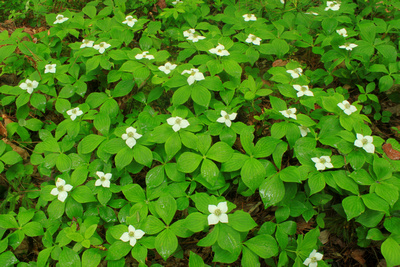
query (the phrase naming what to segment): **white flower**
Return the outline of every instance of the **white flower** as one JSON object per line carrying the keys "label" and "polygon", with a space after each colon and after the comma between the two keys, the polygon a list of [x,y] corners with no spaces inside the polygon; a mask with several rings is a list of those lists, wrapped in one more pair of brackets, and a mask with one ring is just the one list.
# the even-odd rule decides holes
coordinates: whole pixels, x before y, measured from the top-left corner
{"label": "white flower", "polygon": [[297,119],[297,115],[295,114],[297,110],[295,109],[297,108],[291,108],[286,110],[280,111],[279,111],[281,114],[287,118],[290,118]]}
{"label": "white flower", "polygon": [[303,70],[300,68],[296,68],[292,70],[287,70],[286,72],[290,74],[292,77],[293,78],[299,78],[302,74]]}
{"label": "white flower", "polygon": [[357,135],[357,140],[355,140],[354,144],[355,146],[363,148],[367,153],[374,153],[375,149],[375,147],[373,144],[373,137],[371,136],[363,136],[362,134],[358,134],[357,132],[356,137]]}
{"label": "white flower", "polygon": [[56,188],[53,188],[51,192],[49,193],[55,196],[59,195],[58,196],[58,200],[59,200],[62,202],[64,202],[68,195],[67,191],[68,192],[71,191],[73,187],[71,185],[67,184],[65,184],[65,180],[61,179],[62,178],[57,178],[56,183]]}
{"label": "white flower", "polygon": [[307,12],[303,14],[308,14],[316,16],[319,15],[318,13],[314,12]]}
{"label": "white flower", "polygon": [[166,62],[168,63],[165,63],[165,65],[161,66],[158,67],[159,70],[165,72],[163,73],[168,74],[178,66],[175,64],[171,64],[170,62]]}
{"label": "white flower", "polygon": [[154,59],[154,56],[152,55],[146,55],[150,52],[149,51],[145,51],[140,54],[138,54],[134,57],[139,60],[145,58],[149,60]]}
{"label": "white flower", "polygon": [[95,185],[96,186],[101,186],[109,188],[110,186],[110,179],[112,178],[112,174],[110,173],[105,174],[102,172],[98,171],[97,170],[96,175],[100,178],[96,180]]}
{"label": "white flower", "polygon": [[194,68],[189,69],[191,70],[184,70],[181,74],[181,75],[186,74],[190,74],[190,75],[187,80],[188,84],[190,85],[194,83],[194,81],[198,81],[206,79],[205,78],[203,74],[204,73],[199,72],[199,70]]}
{"label": "white flower", "polygon": [[89,47],[93,47],[94,41],[86,40],[88,39],[84,39],[83,38],[82,43],[80,47],[81,48]]}
{"label": "white flower", "polygon": [[206,38],[207,37],[202,36],[197,33],[196,34],[194,29],[190,29],[186,31],[183,32],[185,33],[183,33],[186,38],[187,36],[187,40],[191,40],[193,42],[199,42],[197,41],[202,40]]}
{"label": "white flower", "polygon": [[344,28],[340,29],[335,31],[340,35],[344,37],[347,37],[348,36],[347,32],[348,31]]}
{"label": "white flower", "polygon": [[120,238],[123,242],[128,242],[129,240],[131,247],[135,246],[137,240],[142,238],[145,233],[145,232],[139,229],[136,230],[132,225],[129,225],[128,230],[128,232],[124,232]]}
{"label": "white flower", "polygon": [[310,129],[302,125],[301,125],[299,126],[298,126],[302,137],[308,136],[307,135],[309,131],[310,133]]}
{"label": "white flower", "polygon": [[183,3],[182,2],[181,0],[175,0],[177,1],[173,1],[172,4],[175,5],[179,3]]}
{"label": "white flower", "polygon": [[349,51],[354,50],[352,49],[356,47],[359,46],[353,43],[346,43],[343,45],[339,46],[339,48],[349,50]]}
{"label": "white flower", "polygon": [[260,43],[262,40],[262,39],[252,34],[249,34],[249,35],[245,41],[248,43],[253,43],[255,45],[260,45]]}
{"label": "white flower", "polygon": [[257,19],[254,14],[245,14],[242,16],[246,22],[249,21],[256,21]]}
{"label": "white flower", "polygon": [[194,34],[195,33],[195,29],[189,29],[183,32],[184,37],[189,37],[189,36]]}
{"label": "white flower", "polygon": [[208,209],[211,214],[208,217],[208,224],[210,225],[214,225],[220,223],[218,222],[224,223],[228,223],[228,215],[225,213],[228,211],[227,202],[219,202],[217,206],[213,205],[208,205]]}
{"label": "white flower", "polygon": [[135,128],[131,127],[129,127],[126,129],[126,133],[121,136],[123,140],[126,140],[126,144],[131,148],[136,144],[136,140],[143,136],[142,135],[137,133]]}
{"label": "white flower", "polygon": [[126,15],[125,21],[121,22],[124,24],[127,24],[129,27],[133,27],[138,20],[134,18],[130,15],[128,15],[127,17]]}
{"label": "white flower", "polygon": [[102,53],[100,54],[104,53],[105,49],[109,48],[111,45],[105,42],[100,42],[102,43],[93,46],[93,48],[99,51],[99,53]]}
{"label": "white flower", "polygon": [[333,164],[331,162],[331,158],[328,156],[321,156],[320,158],[316,157],[310,159],[315,163],[316,170],[325,170],[325,168],[333,168]]}
{"label": "white flower", "polygon": [[237,113],[233,113],[229,114],[225,111],[223,109],[220,114],[221,114],[221,117],[217,119],[217,122],[221,123],[225,123],[228,127],[230,127],[232,123],[231,121],[235,119],[237,115]]}
{"label": "white flower", "polygon": [[336,11],[338,11],[340,8],[340,3],[339,3],[335,1],[327,1],[327,8],[326,6],[325,11],[331,10]]}
{"label": "white flower", "polygon": [[45,69],[44,73],[56,73],[56,64],[47,64],[46,66],[45,64]]}
{"label": "white flower", "polygon": [[285,4],[285,0],[281,0],[279,1],[283,4]]}
{"label": "white flower", "polygon": [[77,116],[80,116],[84,113],[78,108],[80,107],[75,107],[77,108],[74,108],[70,110],[69,110],[65,113],[67,113],[67,116],[68,114],[73,122],[75,120]]}
{"label": "white flower", "polygon": [[32,81],[28,79],[27,80],[19,85],[20,88],[27,91],[30,94],[32,94],[33,90],[38,87],[39,83],[38,82],[34,80]]}
{"label": "white flower", "polygon": [[339,108],[341,108],[344,112],[345,114],[350,115],[358,110],[357,109],[357,108],[349,103],[347,100],[345,100],[342,102],[337,104]]}
{"label": "white flower", "polygon": [[59,14],[56,16],[56,20],[52,23],[55,24],[60,24],[68,20],[69,18],[62,16],[64,15]]}
{"label": "white flower", "polygon": [[322,260],[323,256],[324,255],[318,252],[314,249],[310,254],[308,258],[302,263],[305,265],[311,267],[317,267],[317,261],[318,261]]}
{"label": "white flower", "polygon": [[176,132],[180,130],[181,128],[185,128],[189,126],[190,125],[188,121],[188,120],[183,119],[180,117],[172,117],[167,119],[167,123],[172,126],[172,129]]}
{"label": "white flower", "polygon": [[209,52],[213,54],[215,54],[219,56],[227,56],[231,54],[226,50],[225,49],[224,45],[220,44],[217,44],[219,45],[215,48],[210,49]]}
{"label": "white flower", "polygon": [[301,97],[305,95],[308,96],[314,96],[312,91],[310,91],[309,87],[304,85],[303,86],[299,85],[293,85],[293,87],[297,92],[298,90],[297,95],[299,97]]}

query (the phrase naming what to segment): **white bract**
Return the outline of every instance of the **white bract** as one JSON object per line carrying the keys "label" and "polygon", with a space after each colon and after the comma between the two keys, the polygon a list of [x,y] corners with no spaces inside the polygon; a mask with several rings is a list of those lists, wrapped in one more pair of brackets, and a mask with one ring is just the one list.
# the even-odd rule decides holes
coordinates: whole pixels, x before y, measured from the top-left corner
{"label": "white bract", "polygon": [[183,3],[182,2],[181,0],[176,0],[171,3],[174,5],[175,5],[179,3]]}
{"label": "white bract", "polygon": [[246,22],[249,21],[256,21],[257,19],[255,15],[253,14],[245,14],[242,16]]}
{"label": "white bract", "polygon": [[191,40],[193,42],[199,42],[197,41],[202,40],[206,38],[207,37],[202,36],[197,33],[196,33],[195,29],[189,29],[185,31],[184,30],[183,34],[185,38],[186,36],[187,40]]}
{"label": "white bract", "polygon": [[317,267],[317,261],[318,261],[322,260],[323,256],[324,255],[318,252],[314,249],[310,254],[308,258],[302,263],[305,265],[311,267]]}
{"label": "white bract", "polygon": [[78,107],[74,108],[70,110],[69,110],[65,113],[67,113],[67,116],[68,114],[73,122],[75,120],[77,116],[80,116],[84,113],[79,109],[81,108]]}
{"label": "white bract", "polygon": [[129,225],[128,230],[128,232],[124,232],[120,238],[123,242],[129,242],[132,247],[136,245],[137,240],[142,238],[145,233],[145,232],[139,229],[135,229],[132,225]]}
{"label": "white bract", "polygon": [[316,157],[310,159],[315,163],[316,170],[325,170],[327,168],[333,168],[333,164],[331,162],[331,158],[328,156],[321,156],[320,158]]}
{"label": "white bract", "polygon": [[286,72],[290,74],[292,77],[293,78],[299,78],[302,74],[303,70],[300,68],[296,68],[292,70],[287,70]]}
{"label": "white bract", "polygon": [[307,12],[303,14],[308,14],[316,16],[319,15],[318,13],[314,12]]}
{"label": "white bract", "polygon": [[302,137],[308,136],[307,135],[310,131],[310,129],[302,125],[301,125],[299,126],[298,126]]}
{"label": "white bract", "polygon": [[104,53],[105,49],[109,48],[111,45],[105,42],[100,42],[102,43],[93,46],[93,48],[99,51],[99,53],[102,53],[100,54]]}
{"label": "white bract", "polygon": [[340,8],[340,3],[339,3],[335,1],[327,1],[327,8],[326,6],[325,11],[331,10],[334,11],[338,11]]}
{"label": "white bract", "polygon": [[357,44],[351,43],[346,43],[343,45],[339,46],[339,48],[349,50],[347,51],[352,51],[353,49],[354,48],[358,46]]}
{"label": "white bract", "polygon": [[131,127],[129,127],[126,129],[126,133],[122,134],[121,138],[124,140],[125,140],[126,144],[131,148],[136,144],[136,140],[143,136],[142,135],[137,133],[135,128]]}
{"label": "white bract", "polygon": [[60,24],[68,20],[70,18],[65,17],[61,14],[59,14],[56,16],[56,20],[52,23],[55,24]]}
{"label": "white bract", "polygon": [[39,83],[38,82],[34,80],[32,81],[28,79],[27,80],[19,85],[20,88],[27,91],[30,94],[32,94],[33,90],[38,87]]}
{"label": "white bract", "polygon": [[297,108],[291,108],[286,110],[280,111],[279,111],[281,114],[287,118],[292,118],[296,120],[297,119],[297,115],[295,114],[297,110],[295,109]]}
{"label": "white bract", "polygon": [[350,115],[358,110],[357,109],[357,108],[349,103],[347,100],[345,100],[342,102],[337,104],[339,108],[341,108],[344,112],[345,114]]}
{"label": "white bract", "polygon": [[340,35],[344,37],[347,37],[348,36],[347,32],[348,31],[344,28],[340,29],[335,31]]}
{"label": "white bract", "polygon": [[355,140],[354,145],[358,147],[362,148],[368,153],[374,153],[375,149],[375,147],[373,144],[373,137],[371,136],[363,136],[362,134],[358,134],[357,132],[356,137],[357,135],[357,140]]}
{"label": "white bract", "polygon": [[308,96],[314,96],[312,91],[310,91],[309,87],[305,85],[301,86],[302,85],[293,85],[293,87],[297,92],[298,90],[297,95],[299,97],[301,97],[305,95]]}
{"label": "white bract", "polygon": [[167,123],[172,126],[172,129],[176,132],[180,130],[181,128],[185,128],[189,126],[190,125],[188,121],[188,120],[183,119],[180,117],[172,117],[167,119]]}
{"label": "white bract", "polygon": [[175,64],[171,64],[170,62],[166,62],[168,63],[165,63],[165,65],[161,66],[158,67],[159,70],[165,72],[163,73],[168,74],[178,66]]}
{"label": "white bract", "polygon": [[253,43],[255,45],[260,45],[260,43],[262,40],[262,39],[252,34],[249,34],[249,35],[245,41],[248,43]]}
{"label": "white bract", "polygon": [[146,55],[150,52],[148,51],[144,51],[140,54],[138,54],[134,57],[139,60],[145,58],[149,60],[154,59],[154,56],[152,55]]}
{"label": "white bract", "polygon": [[56,73],[56,64],[47,64],[46,66],[45,64],[45,69],[44,73]]}
{"label": "white bract", "polygon": [[219,56],[227,56],[231,54],[226,50],[225,49],[224,45],[220,44],[217,44],[219,45],[215,48],[210,49],[209,52],[213,54],[215,54]]}
{"label": "white bract", "polygon": [[194,83],[194,81],[198,81],[206,79],[205,78],[203,74],[204,73],[199,72],[199,70],[194,68],[189,69],[191,70],[185,70],[180,74],[182,75],[186,74],[190,74],[190,75],[187,80],[188,84],[190,85]]}
{"label": "white bract", "polygon": [[112,174],[110,173],[105,174],[102,172],[98,171],[97,170],[96,175],[100,178],[96,180],[95,185],[96,186],[102,186],[108,188],[110,187],[110,179],[112,178]]}
{"label": "white bract", "polygon": [[127,17],[126,15],[125,21],[121,22],[124,24],[127,24],[129,27],[133,27],[138,20],[134,18],[130,15],[128,15]]}
{"label": "white bract", "polygon": [[223,109],[220,114],[221,114],[221,117],[217,119],[217,122],[221,123],[225,123],[228,127],[230,127],[232,123],[231,121],[235,119],[237,115],[237,113],[233,113],[229,114],[225,111]]}
{"label": "white bract", "polygon": [[56,187],[52,189],[53,190],[49,193],[55,196],[58,196],[58,200],[62,202],[64,202],[68,195],[67,191],[68,192],[71,191],[73,187],[65,182],[66,181],[60,178],[57,178],[56,183]]}
{"label": "white bract", "polygon": [[88,40],[89,39],[84,39],[83,38],[82,43],[80,47],[81,48],[89,47],[93,47],[94,41]]}
{"label": "white bract", "polygon": [[227,202],[219,202],[217,206],[215,205],[208,205],[208,211],[212,214],[208,215],[208,224],[210,225],[214,225],[220,223],[218,222],[224,223],[228,223],[228,215],[225,213],[228,211]]}

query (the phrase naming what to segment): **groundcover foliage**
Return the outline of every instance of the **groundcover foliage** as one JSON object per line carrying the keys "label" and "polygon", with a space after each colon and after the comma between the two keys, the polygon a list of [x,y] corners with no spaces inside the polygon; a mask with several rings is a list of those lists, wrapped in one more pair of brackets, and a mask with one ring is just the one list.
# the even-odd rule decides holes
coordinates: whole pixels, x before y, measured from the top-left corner
{"label": "groundcover foliage", "polygon": [[[124,266],[128,262],[142,266],[151,265],[157,253],[165,260],[185,257],[182,247],[190,237],[198,247],[211,247],[213,263],[236,263],[244,266],[325,266],[332,261],[323,257],[324,246],[319,237],[331,217],[352,228],[354,238],[360,247],[378,246],[388,266],[400,265],[400,160],[385,154],[381,146],[386,142],[394,154],[400,145],[395,139],[373,135],[372,123],[389,122],[391,113],[382,110],[379,100],[400,83],[398,56],[400,24],[400,4],[395,1],[278,1],[245,1],[221,0],[210,3],[198,0],[166,1],[167,7],[160,8],[141,1],[134,4],[122,0],[90,1],[83,9],[46,15],[48,30],[31,36],[19,29],[10,34],[4,30],[0,35],[2,74],[18,74],[18,84],[1,85],[0,89],[6,138],[0,141],[0,175],[8,184],[0,215],[0,261],[5,266],[97,266],[104,261],[109,266]],[[254,221],[252,212],[232,203],[237,195],[262,199],[263,208],[274,214],[272,220]],[[27,240],[40,249],[30,262],[19,262],[17,251]],[[192,250],[189,255],[188,266],[206,266],[201,257]],[[308,232],[297,232],[299,218],[314,224]]]}

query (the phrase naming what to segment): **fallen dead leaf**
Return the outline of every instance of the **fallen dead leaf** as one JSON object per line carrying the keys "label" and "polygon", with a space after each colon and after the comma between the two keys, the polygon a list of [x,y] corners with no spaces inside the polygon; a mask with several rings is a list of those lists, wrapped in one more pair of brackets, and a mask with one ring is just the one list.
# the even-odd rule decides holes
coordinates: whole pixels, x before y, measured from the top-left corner
{"label": "fallen dead leaf", "polygon": [[357,249],[356,249],[351,252],[351,257],[355,260],[360,264],[363,266],[366,266],[366,261],[363,256],[364,256],[365,252],[365,250]]}
{"label": "fallen dead leaf", "polygon": [[387,156],[391,159],[394,160],[400,160],[400,151],[398,151],[392,148],[392,145],[388,143],[387,143],[383,145],[382,148]]}
{"label": "fallen dead leaf", "polygon": [[1,139],[7,144],[11,146],[13,150],[19,154],[23,159],[24,160],[28,159],[29,155],[29,153],[24,149],[12,143],[12,142],[5,138]]}
{"label": "fallen dead leaf", "polygon": [[272,64],[272,67],[285,66],[288,62],[287,60],[283,61],[285,60],[277,59],[279,60],[275,60]]}
{"label": "fallen dead leaf", "polygon": [[165,0],[158,0],[158,2],[154,5],[153,10],[153,12],[158,12],[156,5],[162,10],[163,9],[167,7]]}
{"label": "fallen dead leaf", "polygon": [[326,244],[329,240],[329,238],[330,234],[328,230],[324,230],[322,231],[321,232],[319,237],[319,241],[320,240],[322,244]]}

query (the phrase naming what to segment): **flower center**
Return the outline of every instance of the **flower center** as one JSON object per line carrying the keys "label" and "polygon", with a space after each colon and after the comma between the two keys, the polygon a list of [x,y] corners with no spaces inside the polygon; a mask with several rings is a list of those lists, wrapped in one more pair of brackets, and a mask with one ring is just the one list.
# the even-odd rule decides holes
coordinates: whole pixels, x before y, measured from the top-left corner
{"label": "flower center", "polygon": [[218,53],[222,53],[222,49],[218,49]]}
{"label": "flower center", "polygon": [[368,144],[368,140],[365,138],[364,137],[361,141],[363,145]]}
{"label": "flower center", "polygon": [[132,132],[130,132],[127,134],[129,138],[133,138],[134,137],[134,133]]}
{"label": "flower center", "polygon": [[220,216],[222,213],[220,209],[216,209],[214,213],[216,216]]}
{"label": "flower center", "polygon": [[175,124],[180,124],[182,120],[178,118],[177,118],[175,122]]}
{"label": "flower center", "polygon": [[33,87],[32,83],[27,83],[28,88],[29,87]]}
{"label": "flower center", "polygon": [[316,257],[312,257],[310,258],[311,262],[317,262],[317,261]]}
{"label": "flower center", "polygon": [[252,36],[251,39],[253,41],[255,41],[257,37],[256,36]]}
{"label": "flower center", "polygon": [[129,232],[129,236],[132,237],[134,236],[134,232]]}
{"label": "flower center", "polygon": [[303,92],[307,91],[307,88],[302,86],[301,89],[302,93]]}
{"label": "flower center", "polygon": [[227,114],[223,117],[227,120],[231,120],[229,118],[229,115]]}
{"label": "flower center", "polygon": [[126,20],[131,21],[134,19],[131,17],[130,17]]}
{"label": "flower center", "polygon": [[350,108],[350,104],[348,103],[347,103],[343,106],[345,106],[345,109],[349,109]]}
{"label": "flower center", "polygon": [[320,163],[324,164],[325,162],[326,164],[326,160],[324,158],[320,158]]}
{"label": "flower center", "polygon": [[104,47],[104,43],[100,43],[99,45],[100,47]]}
{"label": "flower center", "polygon": [[292,112],[291,110],[287,110],[287,114],[289,115],[293,113]]}
{"label": "flower center", "polygon": [[99,179],[102,181],[105,181],[106,180],[105,176],[103,176]]}
{"label": "flower center", "polygon": [[58,186],[57,188],[59,192],[64,191],[64,190],[63,186]]}
{"label": "flower center", "polygon": [[78,113],[77,112],[76,108],[75,110],[74,108],[71,112],[74,114]]}
{"label": "flower center", "polygon": [[193,36],[194,40],[195,39],[199,36],[197,33],[194,33]]}

